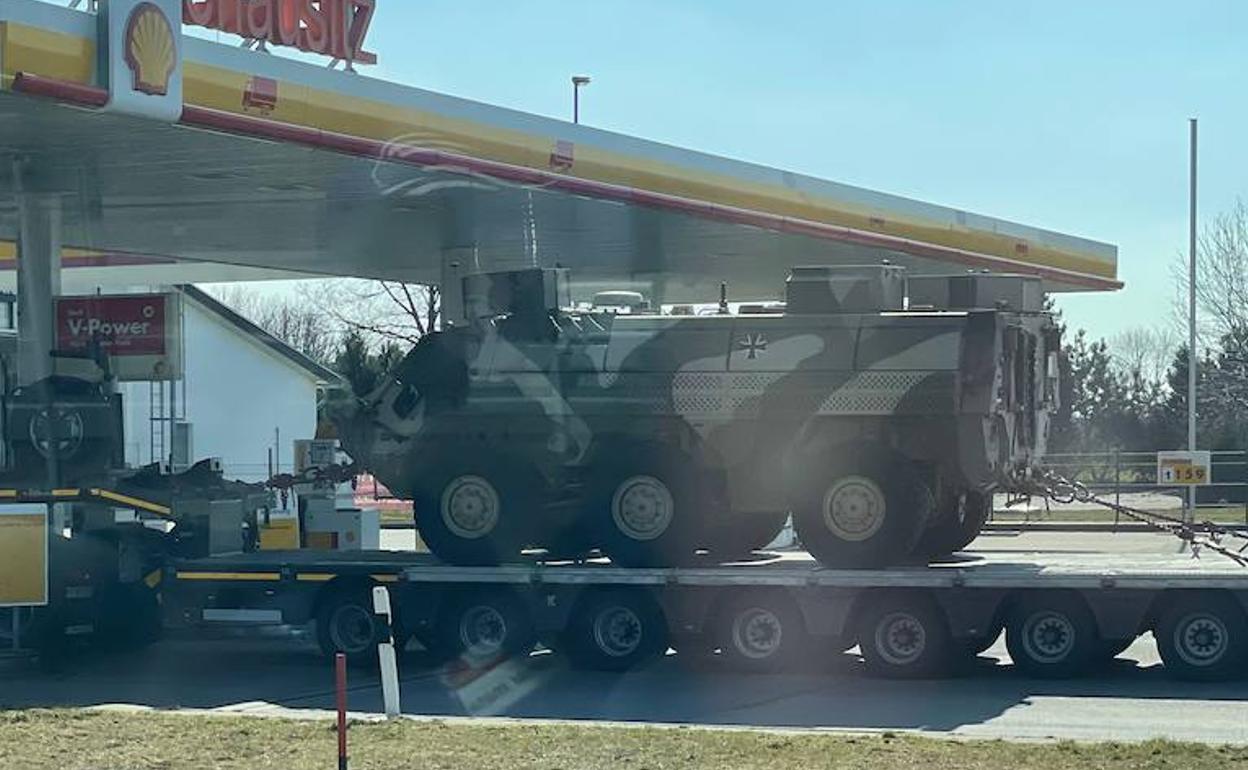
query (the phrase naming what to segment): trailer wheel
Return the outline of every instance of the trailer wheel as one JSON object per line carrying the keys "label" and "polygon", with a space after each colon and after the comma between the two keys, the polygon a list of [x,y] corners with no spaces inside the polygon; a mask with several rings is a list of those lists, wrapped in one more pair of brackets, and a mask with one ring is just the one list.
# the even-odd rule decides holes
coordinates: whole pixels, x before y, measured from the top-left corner
{"label": "trailer wheel", "polygon": [[440,657],[447,658],[461,655],[477,661],[487,661],[503,656],[527,656],[536,643],[536,632],[532,621],[522,602],[510,591],[486,589],[472,592],[450,602],[443,612],[436,629],[438,639],[434,644]]}
{"label": "trailer wheel", "polygon": [[574,612],[560,645],[575,667],[609,671],[626,671],[663,654],[668,646],[668,633],[663,613],[650,595],[638,591],[617,590],[599,593],[586,597]]}
{"label": "trailer wheel", "polygon": [[444,562],[462,566],[491,566],[515,559],[519,556],[527,525],[535,534],[536,520],[532,514],[535,502],[542,497],[540,478],[521,463],[506,463],[500,458],[485,456],[473,458],[464,450],[455,462],[446,464],[426,474],[414,491],[416,521],[421,537],[432,553]]}
{"label": "trailer wheel", "polygon": [[601,459],[591,487],[591,510],[603,551],[617,564],[630,567],[667,566],[679,564],[693,558],[695,550],[695,538],[701,528],[703,495],[702,482],[694,460],[683,453],[660,446],[627,447]]}
{"label": "trailer wheel", "polygon": [[882,567],[898,563],[909,557],[925,529],[932,505],[931,494],[908,459],[888,453],[874,452],[865,456],[837,457],[819,479],[809,479],[800,485],[793,507],[795,528],[804,546],[823,564],[830,567],[861,568]]}
{"label": "trailer wheel", "polygon": [[1080,597],[1072,594],[1053,592],[1025,595],[1010,613],[1006,626],[1007,647],[1015,667],[1027,676],[1049,679],[1069,678],[1085,672],[1103,649],[1094,616]]}
{"label": "trailer wheel", "polygon": [[992,513],[992,495],[974,491],[963,491],[956,494],[948,495],[935,513],[937,520],[924,533],[915,549],[915,555],[925,560],[944,557],[964,549],[977,538]]}
{"label": "trailer wheel", "polygon": [[866,595],[867,606],[858,621],[859,645],[868,671],[874,675],[892,678],[927,678],[941,675],[948,669],[952,656],[952,641],[944,618],[940,610],[927,596],[920,594],[886,594],[882,596]]}
{"label": "trailer wheel", "polygon": [[113,651],[135,651],[143,649],[157,642],[163,634],[163,624],[159,599],[156,592],[143,583],[118,584],[106,585],[98,589],[98,618],[96,622],[96,637],[104,648]]}
{"label": "trailer wheel", "polygon": [[781,591],[753,590],[731,598],[720,612],[715,632],[717,646],[722,650],[725,661],[733,668],[754,672],[768,672],[792,668],[801,661],[810,648],[810,640],[799,609],[788,595]]}
{"label": "trailer wheel", "polygon": [[1214,681],[1242,677],[1248,660],[1248,622],[1242,609],[1231,599],[1219,594],[1198,593],[1178,595],[1161,615],[1154,630],[1160,655],[1167,671],[1176,678],[1198,681]]}
{"label": "trailer wheel", "polygon": [[365,591],[341,591],[328,597],[321,605],[316,616],[316,628],[318,644],[324,656],[331,657],[340,652],[346,655],[351,664],[363,664],[376,660],[377,647],[386,637],[387,631],[384,623],[374,613],[371,595]]}

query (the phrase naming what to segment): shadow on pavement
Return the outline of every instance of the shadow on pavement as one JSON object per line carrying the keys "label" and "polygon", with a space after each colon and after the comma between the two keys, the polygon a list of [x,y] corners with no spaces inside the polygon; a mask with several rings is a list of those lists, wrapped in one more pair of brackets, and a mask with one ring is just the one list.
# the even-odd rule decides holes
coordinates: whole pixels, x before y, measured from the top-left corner
{"label": "shadow on pavement", "polygon": [[[435,716],[480,716],[788,727],[819,727],[950,731],[987,722],[1038,698],[1109,699],[1113,702],[1164,700],[1223,702],[1248,700],[1247,683],[1188,684],[1168,680],[1158,666],[1141,667],[1123,659],[1096,678],[1059,682],[1024,680],[992,658],[981,658],[958,678],[926,681],[885,681],[864,678],[856,657],[847,654],[819,671],[764,675],[728,672],[712,662],[693,669],[670,655],[645,669],[624,674],[573,671],[554,655],[540,654],[475,673],[422,667],[410,659],[402,669],[404,712]],[[101,656],[80,660],[61,674],[47,675],[28,665],[0,668],[0,707],[13,708],[129,704],[164,709],[181,708],[247,710],[266,704],[302,709],[333,708],[331,667],[310,644],[297,640],[165,641],[143,654]],[[350,672],[350,709],[371,712],[382,710],[376,672],[361,668]]]}

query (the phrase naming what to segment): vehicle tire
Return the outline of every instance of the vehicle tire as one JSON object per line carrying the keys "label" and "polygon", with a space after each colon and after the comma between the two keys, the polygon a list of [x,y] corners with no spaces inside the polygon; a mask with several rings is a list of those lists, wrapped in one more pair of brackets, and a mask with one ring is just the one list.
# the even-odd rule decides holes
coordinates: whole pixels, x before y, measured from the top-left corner
{"label": "vehicle tire", "polygon": [[949,496],[935,513],[937,519],[923,534],[915,550],[915,555],[925,560],[944,557],[962,550],[977,538],[992,513],[992,495],[974,491],[964,491]]}
{"label": "vehicle tire", "polygon": [[443,610],[434,633],[438,637],[431,646],[442,659],[461,656],[473,661],[486,662],[503,657],[525,657],[531,652],[537,641],[536,631],[532,620],[520,599],[509,591],[494,588],[471,592],[451,600]]}
{"label": "vehicle tire", "polygon": [[544,496],[539,476],[521,464],[509,464],[500,458],[485,456],[470,459],[465,451],[457,460],[428,472],[413,493],[417,525],[421,538],[435,556],[448,564],[464,566],[489,566],[516,560],[528,534],[536,538],[537,521],[534,510]]}
{"label": "vehicle tire", "polygon": [[932,505],[930,492],[908,460],[888,453],[874,452],[866,456],[840,457],[828,464],[828,472],[817,482],[808,481],[798,492],[793,507],[795,528],[803,545],[823,565],[836,568],[873,568],[897,564],[908,558],[925,529]]}
{"label": "vehicle tire", "polygon": [[945,619],[936,604],[927,595],[908,593],[890,593],[878,596],[866,595],[867,608],[860,614],[857,626],[857,637],[867,670],[874,675],[889,678],[930,678],[945,674],[952,661],[952,642]]}
{"label": "vehicle tire", "polygon": [[1244,677],[1248,658],[1248,621],[1242,608],[1230,596],[1214,593],[1194,593],[1177,596],[1160,616],[1154,630],[1159,652],[1166,671],[1175,678],[1194,681],[1219,681]]}
{"label": "vehicle tire", "polygon": [[662,611],[649,595],[640,591],[613,590],[587,595],[575,610],[558,645],[575,667],[602,671],[627,671],[663,654],[668,648],[668,631]]}
{"label": "vehicle tire", "polygon": [[96,629],[96,635],[103,649],[120,652],[142,650],[159,640],[163,634],[163,626],[160,603],[156,592],[143,583],[116,584],[104,586],[99,589]]}
{"label": "vehicle tire", "polygon": [[790,597],[782,591],[752,590],[731,598],[720,611],[715,628],[715,645],[721,649],[725,663],[734,669],[760,673],[793,669],[805,660],[811,649],[810,639],[799,609]]}
{"label": "vehicle tire", "polygon": [[1010,611],[1006,625],[1007,648],[1016,669],[1029,677],[1047,679],[1071,678],[1087,671],[1103,648],[1095,618],[1079,595],[1061,592],[1044,592],[1024,596]]}
{"label": "vehicle tire", "polygon": [[332,657],[338,653],[344,653],[351,664],[358,665],[377,662],[377,648],[387,637],[388,632],[383,621],[374,614],[371,594],[367,591],[354,591],[344,590],[333,593],[323,601],[316,614],[316,636],[321,652],[327,657]]}
{"label": "vehicle tire", "polygon": [[701,477],[694,460],[683,453],[660,446],[629,447],[602,459],[590,487],[590,510],[595,522],[594,530],[604,552],[618,565],[632,567],[676,566],[694,559],[697,536],[702,532],[704,492]]}

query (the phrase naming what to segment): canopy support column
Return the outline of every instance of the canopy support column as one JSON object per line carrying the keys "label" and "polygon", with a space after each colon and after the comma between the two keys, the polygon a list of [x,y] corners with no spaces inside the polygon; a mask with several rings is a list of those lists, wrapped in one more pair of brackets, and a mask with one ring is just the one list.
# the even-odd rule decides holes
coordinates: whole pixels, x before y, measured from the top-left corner
{"label": "canopy support column", "polygon": [[54,370],[51,354],[55,347],[54,298],[60,293],[61,279],[62,223],[60,196],[52,195],[23,192],[25,165],[18,160],[14,168],[18,194],[19,220],[17,251],[18,339],[18,383],[28,385],[52,375]]}
{"label": "canopy support column", "polygon": [[466,312],[463,291],[463,277],[481,272],[476,246],[448,248],[443,250],[440,284],[441,320],[445,327],[463,324],[466,320]]}

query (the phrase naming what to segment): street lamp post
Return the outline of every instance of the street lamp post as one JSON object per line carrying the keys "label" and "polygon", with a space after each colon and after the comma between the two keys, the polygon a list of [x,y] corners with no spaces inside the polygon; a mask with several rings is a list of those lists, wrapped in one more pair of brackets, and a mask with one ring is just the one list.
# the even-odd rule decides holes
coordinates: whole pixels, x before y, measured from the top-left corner
{"label": "street lamp post", "polygon": [[[1197,148],[1198,129],[1196,117],[1189,120],[1190,130],[1189,225],[1189,340],[1188,403],[1188,450],[1194,452],[1197,448],[1197,368],[1198,364],[1197,349],[1197,297],[1196,292],[1197,270],[1197,165],[1198,161]],[[1191,486],[1188,490],[1188,521],[1194,521],[1196,504],[1196,488]]]}
{"label": "street lamp post", "polygon": [[579,124],[579,92],[582,87],[591,83],[591,78],[588,76],[573,76],[572,80],[574,95],[574,123]]}

